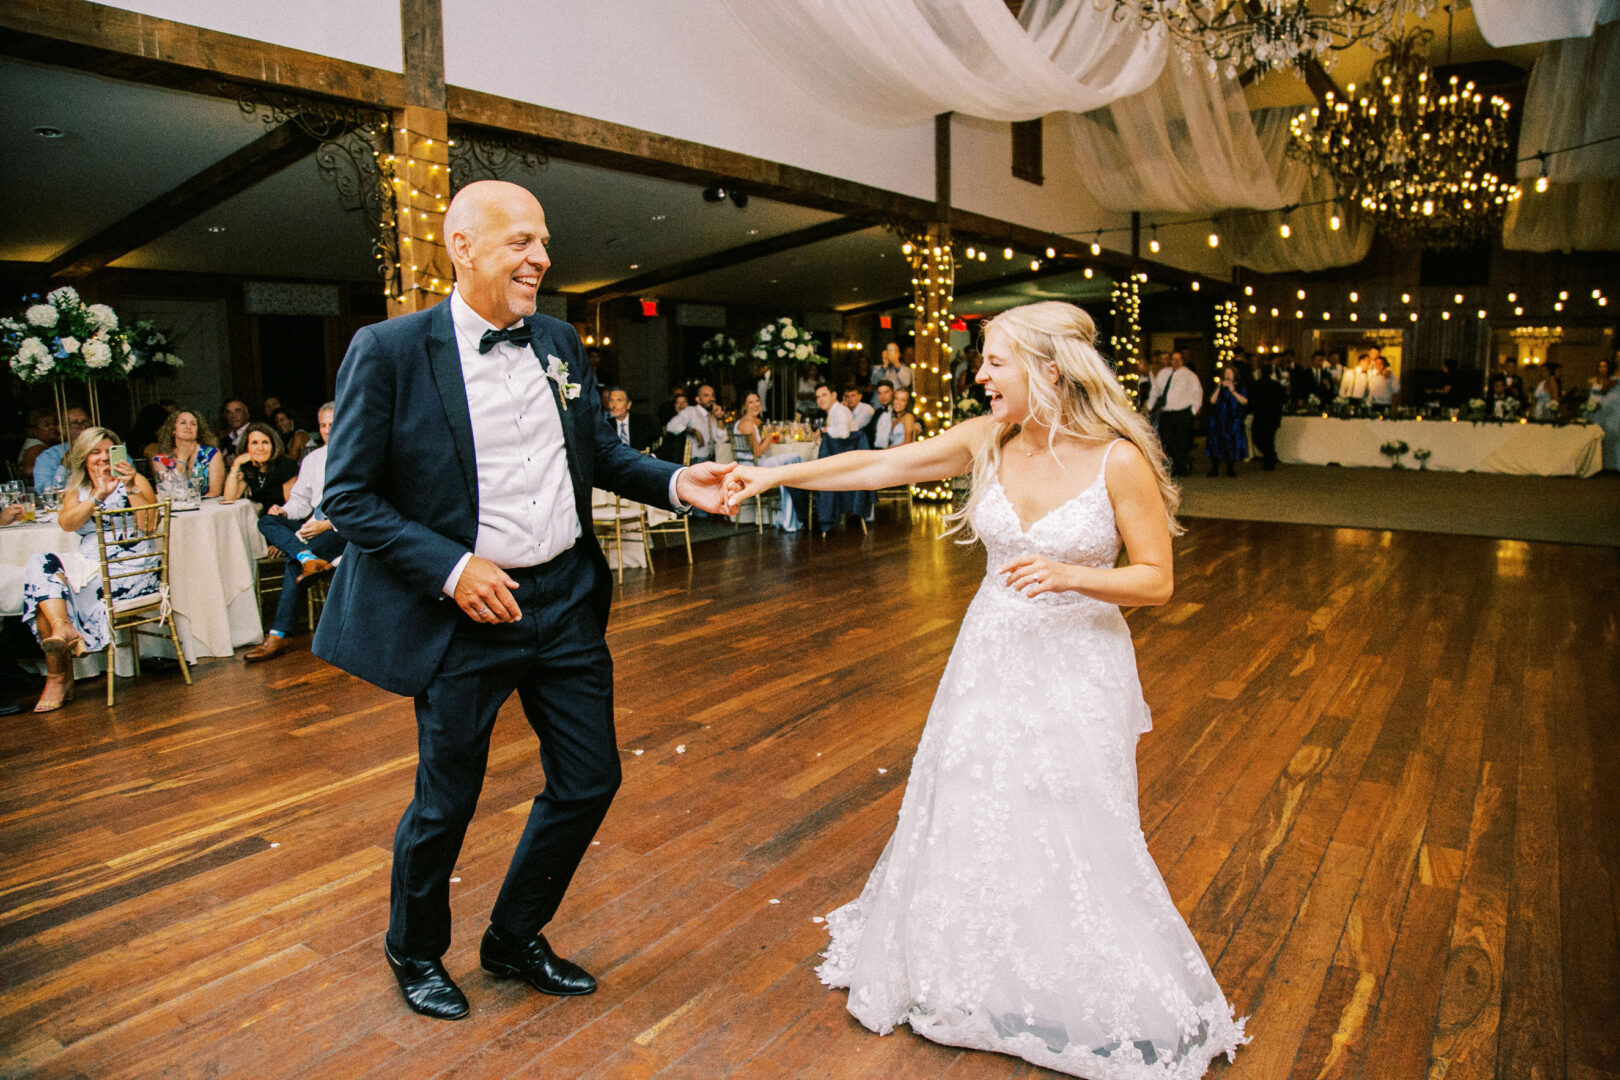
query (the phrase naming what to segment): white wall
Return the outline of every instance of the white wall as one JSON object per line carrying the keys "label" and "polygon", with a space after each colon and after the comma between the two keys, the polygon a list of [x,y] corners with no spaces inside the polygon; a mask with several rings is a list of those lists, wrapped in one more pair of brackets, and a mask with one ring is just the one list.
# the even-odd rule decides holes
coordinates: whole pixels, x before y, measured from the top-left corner
{"label": "white wall", "polygon": [[446,81],[450,83],[747,154],[923,198],[933,198],[933,124],[896,130],[858,125],[820,105],[765,56],[720,0],[596,0],[444,0]]}
{"label": "white wall", "polygon": [[[1080,233],[1102,228],[1129,229],[1130,215],[1101,210],[1082,183],[1065,124],[1047,123],[1043,135],[1043,184],[1037,185],[1014,177],[1011,172],[1011,124],[958,115],[952,118],[952,201],[959,208],[1049,232]],[[1129,252],[1129,232],[1123,231],[1103,236],[1103,248]]]}
{"label": "white wall", "polygon": [[245,0],[98,0],[108,6],[398,72],[403,70],[400,7],[397,0],[280,0],[276,3],[250,3]]}

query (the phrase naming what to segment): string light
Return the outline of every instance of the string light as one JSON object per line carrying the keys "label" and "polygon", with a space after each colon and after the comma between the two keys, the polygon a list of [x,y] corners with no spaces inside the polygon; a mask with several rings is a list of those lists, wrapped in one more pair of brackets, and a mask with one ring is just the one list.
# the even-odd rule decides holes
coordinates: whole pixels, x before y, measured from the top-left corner
{"label": "string light", "polygon": [[1238,339],[1238,306],[1236,301],[1228,300],[1214,304],[1214,320],[1215,328],[1213,341],[1218,366],[1223,366],[1235,362]]}
{"label": "string light", "polygon": [[1115,317],[1115,328],[1124,323],[1125,333],[1121,333],[1116,329],[1110,340],[1110,346],[1120,366],[1137,361],[1140,356],[1141,314],[1140,285],[1147,275],[1134,273],[1121,280],[1115,280],[1111,294],[1111,312]]}
{"label": "string light", "polygon": [[1208,236],[1208,245],[1212,248],[1219,248],[1220,239],[1217,232],[1212,231]]}
{"label": "string light", "polygon": [[1157,226],[1153,226],[1150,239],[1149,246],[1151,252],[1156,254],[1160,252],[1161,248],[1161,244],[1157,237]]}

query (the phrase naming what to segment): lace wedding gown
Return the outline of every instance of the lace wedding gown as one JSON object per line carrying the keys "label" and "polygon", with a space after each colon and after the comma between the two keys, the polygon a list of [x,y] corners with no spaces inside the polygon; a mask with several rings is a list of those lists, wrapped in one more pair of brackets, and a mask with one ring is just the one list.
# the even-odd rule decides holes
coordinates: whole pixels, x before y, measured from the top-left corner
{"label": "lace wedding gown", "polygon": [[938,1043],[1011,1053],[1038,1065],[1094,1080],[1199,1078],[1213,1059],[1247,1041],[1148,851],[1137,812],[1136,740],[1152,725],[1139,683],[1130,633],[1118,607],[1070,592],[1029,598],[1005,585],[995,571],[1014,557],[1034,552],[1066,563],[1113,567],[1120,542],[1102,470],[1087,489],[1025,530],[997,481],[981,497],[971,522],[987,549],[988,572],[966,614],[919,743],[896,828],[858,899],[828,916],[831,943],[818,973],[828,986],[849,988],[848,1010],[866,1027],[885,1035],[901,1022]]}

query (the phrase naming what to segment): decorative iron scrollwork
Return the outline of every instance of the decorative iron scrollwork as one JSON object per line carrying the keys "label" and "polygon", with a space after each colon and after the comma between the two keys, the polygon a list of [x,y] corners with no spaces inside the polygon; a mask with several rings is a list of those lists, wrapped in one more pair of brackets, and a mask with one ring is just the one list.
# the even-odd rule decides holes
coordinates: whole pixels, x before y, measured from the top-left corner
{"label": "decorative iron scrollwork", "polygon": [[521,172],[532,176],[549,167],[550,157],[545,143],[540,140],[492,133],[479,129],[451,128],[450,169],[452,195],[473,181],[493,179],[512,179],[513,172]]}

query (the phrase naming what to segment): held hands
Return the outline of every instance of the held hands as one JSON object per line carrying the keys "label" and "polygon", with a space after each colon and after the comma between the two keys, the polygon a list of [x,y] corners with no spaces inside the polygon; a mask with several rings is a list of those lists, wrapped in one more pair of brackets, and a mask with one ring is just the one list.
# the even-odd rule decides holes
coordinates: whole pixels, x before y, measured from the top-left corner
{"label": "held hands", "polygon": [[776,485],[770,470],[754,466],[738,465],[726,480],[726,497],[727,513],[735,512],[736,508],[749,499],[768,491]]}
{"label": "held hands", "polygon": [[687,467],[681,472],[676,485],[676,494],[684,503],[713,514],[731,514],[732,510],[727,502],[728,476],[738,467],[734,464],[720,464],[712,462],[705,462]]}
{"label": "held hands", "polygon": [[1049,592],[1069,591],[1075,588],[1074,573],[1075,567],[1036,555],[1027,555],[1014,560],[1002,567],[1000,573],[1006,576],[1007,585],[1027,596],[1034,597]]}
{"label": "held hands", "polygon": [[465,614],[475,622],[492,624],[517,621],[521,613],[511,593],[519,584],[494,563],[474,554],[463,568],[454,588],[453,599]]}

